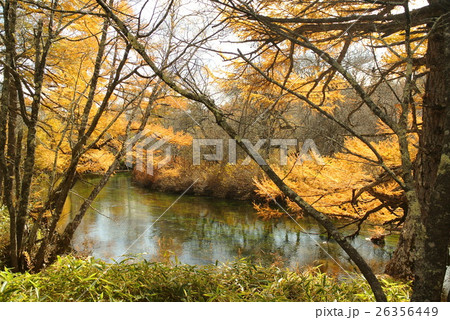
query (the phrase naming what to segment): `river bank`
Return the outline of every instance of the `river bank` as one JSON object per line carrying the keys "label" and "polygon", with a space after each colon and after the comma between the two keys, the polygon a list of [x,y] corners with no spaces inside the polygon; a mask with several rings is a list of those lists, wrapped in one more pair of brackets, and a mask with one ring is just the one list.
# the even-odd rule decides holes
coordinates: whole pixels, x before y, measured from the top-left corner
{"label": "river bank", "polygon": [[188,194],[200,196],[208,196],[222,199],[245,200],[258,200],[254,179],[262,176],[262,171],[253,163],[245,166],[239,165],[232,165],[224,163],[206,163],[201,166],[195,165],[184,159],[176,159],[160,169],[154,168],[152,174],[134,169],[131,174],[134,181],[140,186],[153,191],[176,193],[180,194],[184,192]]}

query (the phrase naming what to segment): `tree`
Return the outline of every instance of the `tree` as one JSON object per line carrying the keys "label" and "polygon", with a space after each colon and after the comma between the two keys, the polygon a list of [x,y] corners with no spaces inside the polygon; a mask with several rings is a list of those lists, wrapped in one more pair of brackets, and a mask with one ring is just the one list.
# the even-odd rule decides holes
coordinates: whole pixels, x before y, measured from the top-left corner
{"label": "tree", "polygon": [[[10,266],[16,271],[32,270],[36,271],[53,262],[57,255],[70,250],[70,242],[75,231],[95,198],[119,165],[130,146],[127,142],[136,132],[147,130],[152,133],[161,129],[170,137],[172,130],[148,123],[154,109],[166,96],[168,89],[132,55],[132,46],[122,39],[104,14],[95,11],[92,1],[62,1],[54,0],[49,2],[17,1],[1,1],[3,18],[2,43],[4,48],[0,62],[3,67],[3,78],[0,115],[0,181],[2,193],[2,201],[7,207],[10,218],[10,244],[9,248]],[[68,224],[59,230],[64,205],[72,187],[82,172],[103,173],[102,177]],[[165,58],[172,53],[173,47],[165,48],[154,42],[154,58],[160,56],[160,68],[167,67]],[[116,9],[125,16],[132,12],[126,1],[121,1]]]}
{"label": "tree", "polygon": [[[404,192],[407,205],[406,222],[395,258],[405,266],[404,274],[412,273],[415,277],[413,300],[439,300],[445,267],[442,257],[447,256],[448,236],[441,231],[449,229],[449,212],[443,205],[433,206],[434,210],[428,210],[424,199],[423,182],[432,190],[437,190],[433,195],[433,199],[438,199],[437,194],[447,193],[449,187],[443,184],[443,175],[439,175],[439,185],[435,185],[437,168],[442,159],[445,168],[446,155],[442,156],[442,143],[444,135],[442,115],[448,113],[445,84],[446,79],[445,68],[436,68],[434,57],[439,57],[438,61],[445,64],[448,45],[448,1],[432,1],[427,7],[410,10],[408,1],[400,3],[385,2],[381,3],[353,2],[342,1],[289,3],[274,1],[226,1],[214,0],[226,24],[239,31],[245,41],[255,43],[256,49],[248,54],[239,52],[240,59],[260,77],[284,93],[292,96],[330,120],[335,122],[367,147],[376,160],[368,159],[362,154],[357,154],[383,169]],[[401,166],[399,172],[390,167],[371,141],[334,116],[326,107],[325,101],[330,92],[329,82],[334,79],[344,83],[358,95],[362,105],[369,109],[396,138],[400,154]],[[227,116],[217,104],[192,83],[186,84],[182,79],[159,68],[129,27],[101,0],[96,1],[147,64],[170,88],[187,98],[202,103],[214,116],[218,125],[246,151],[250,151],[227,120]],[[381,301],[386,299],[379,283],[365,262],[325,215],[299,196],[266,162],[259,166],[289,200],[320,222],[355,262],[370,284],[377,300]],[[296,53],[303,54],[309,52],[321,61],[313,88],[320,88],[323,99],[310,99],[308,94],[296,89],[308,84],[292,84],[292,73]],[[345,61],[350,44],[361,43],[365,38],[367,47],[373,52],[375,58],[372,67],[378,78],[371,87],[364,86]],[[417,81],[421,76],[422,57],[416,55],[428,38],[427,66],[431,69],[427,76],[426,92],[423,106],[423,125],[417,121],[420,115],[417,107]],[[380,105],[374,101],[372,94],[380,84],[385,84],[396,94],[398,111],[393,117]],[[384,66],[379,66],[375,47],[381,45],[398,60]],[[415,132],[419,133],[421,146],[426,141],[432,141],[425,148],[419,148],[419,155],[416,162],[410,151],[410,137]],[[268,50],[275,51],[271,63],[255,61],[254,57],[259,57]],[[424,166],[424,158],[429,158],[426,164],[433,168],[414,175],[415,162]],[[269,66],[288,65],[274,76]],[[424,260],[439,261],[437,269],[432,271]],[[402,84],[400,95],[391,88],[393,81]],[[402,7],[402,13],[391,13],[395,7]],[[391,270],[400,270],[399,265],[394,264]]]}

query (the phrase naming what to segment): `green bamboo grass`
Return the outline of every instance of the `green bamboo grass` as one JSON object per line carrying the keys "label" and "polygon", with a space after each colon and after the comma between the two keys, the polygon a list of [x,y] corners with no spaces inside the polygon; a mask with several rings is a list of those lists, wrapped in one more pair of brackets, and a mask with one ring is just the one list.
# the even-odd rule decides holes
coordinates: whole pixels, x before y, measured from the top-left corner
{"label": "green bamboo grass", "polygon": [[[26,273],[22,274],[13,273],[6,269],[0,272],[0,301],[374,301],[369,287],[363,279],[337,279],[321,272],[316,268],[300,273],[274,267],[262,267],[243,260],[216,266],[196,266],[155,263],[143,261],[133,262],[129,260],[119,263],[109,264],[91,258],[81,259],[70,256],[58,258],[56,263],[37,274]],[[382,282],[389,301],[408,301],[411,292],[409,283],[398,282],[383,277]]]}

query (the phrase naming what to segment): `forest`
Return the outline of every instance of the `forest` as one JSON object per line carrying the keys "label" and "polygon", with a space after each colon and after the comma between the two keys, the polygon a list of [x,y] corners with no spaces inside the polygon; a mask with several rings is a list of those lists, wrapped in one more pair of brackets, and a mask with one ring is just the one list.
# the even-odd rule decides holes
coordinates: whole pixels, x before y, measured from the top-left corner
{"label": "forest", "polygon": [[307,0],[303,1],[253,0],[0,0],[0,301],[450,301],[450,0]]}

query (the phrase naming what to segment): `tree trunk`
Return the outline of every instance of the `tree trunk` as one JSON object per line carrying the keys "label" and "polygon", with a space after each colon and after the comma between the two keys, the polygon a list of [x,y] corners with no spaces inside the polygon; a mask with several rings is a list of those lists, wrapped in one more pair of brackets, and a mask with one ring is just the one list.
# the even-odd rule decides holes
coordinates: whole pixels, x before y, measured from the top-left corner
{"label": "tree trunk", "polygon": [[[445,17],[441,22],[434,35],[431,49],[432,54],[436,54],[434,62],[441,70],[440,78],[432,78],[427,88],[431,94],[425,97],[426,106],[433,106],[442,116],[437,128],[429,128],[436,130],[442,139],[436,147],[440,147],[440,155],[437,165],[437,172],[432,171],[436,176],[431,176],[429,181],[420,181],[426,188],[430,184],[430,189],[419,188],[419,192],[423,192],[424,204],[422,214],[422,223],[426,227],[424,256],[419,256],[415,268],[415,274],[412,301],[440,301],[443,283],[447,266],[448,248],[450,237],[450,200],[449,196],[450,188],[450,109],[449,105],[450,68],[449,64],[450,58],[450,18]],[[436,149],[431,149],[432,154]]]}
{"label": "tree trunk", "polygon": [[6,205],[8,209],[10,221],[10,257],[13,270],[19,270],[17,247],[17,238],[16,227],[17,223],[15,205],[17,201],[18,194],[15,194],[14,178],[17,164],[16,145],[17,101],[17,90],[12,73],[15,69],[16,53],[16,44],[15,35],[16,31],[17,1],[9,1],[5,3],[3,15],[4,25],[5,67],[4,65],[2,96],[1,102],[0,139],[0,172],[2,176],[1,182],[3,183],[3,201]]}
{"label": "tree trunk", "polygon": [[[445,272],[445,261],[442,257],[447,256],[448,234],[448,208],[441,202],[446,200],[442,192],[448,191],[448,184],[440,177],[437,183],[438,169],[444,158],[440,159],[443,151],[446,115],[448,111],[448,63],[449,59],[448,52],[448,19],[442,19],[429,38],[426,59],[429,72],[426,83],[423,101],[423,123],[419,146],[420,146],[416,162],[415,174],[417,193],[421,206],[419,215],[414,215],[409,212],[396,250],[391,261],[386,266],[386,273],[398,278],[416,278],[414,299],[419,300],[439,300],[442,287],[442,282]],[[419,254],[419,245],[425,245],[425,258]],[[424,231],[424,244],[416,242],[418,235],[422,236]],[[424,288],[429,291],[424,295]],[[431,4],[439,2],[430,0]],[[422,294],[416,293],[418,289]],[[429,260],[426,264],[424,259]],[[438,280],[441,284],[437,285]]]}
{"label": "tree trunk", "polygon": [[434,189],[431,193],[431,201],[429,211],[422,215],[423,223],[426,229],[425,246],[425,252],[424,256],[418,256],[415,266],[415,276],[413,290],[412,301],[440,301],[443,284],[447,265],[448,253],[448,248],[450,237],[450,199],[449,195],[450,187],[450,108],[447,108],[447,128],[445,132],[445,142],[437,177]]}
{"label": "tree trunk", "polygon": [[404,279],[411,279],[413,276],[413,266],[416,255],[415,250],[416,230],[420,230],[420,222],[417,218],[417,215],[408,214],[403,227],[396,250],[394,252],[393,256],[386,266],[385,272],[395,278]]}

